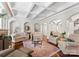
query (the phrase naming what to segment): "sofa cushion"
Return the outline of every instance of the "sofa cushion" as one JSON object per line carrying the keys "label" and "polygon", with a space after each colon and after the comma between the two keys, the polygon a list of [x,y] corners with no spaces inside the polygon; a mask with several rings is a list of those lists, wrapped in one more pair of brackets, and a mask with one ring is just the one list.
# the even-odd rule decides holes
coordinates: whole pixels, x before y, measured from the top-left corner
{"label": "sofa cushion", "polygon": [[71,34],[70,36],[69,34],[69,39],[76,41],[74,42],[79,42],[79,34]]}
{"label": "sofa cushion", "polygon": [[16,50],[6,56],[7,57],[27,57],[29,55],[27,54],[26,54],[18,50]]}

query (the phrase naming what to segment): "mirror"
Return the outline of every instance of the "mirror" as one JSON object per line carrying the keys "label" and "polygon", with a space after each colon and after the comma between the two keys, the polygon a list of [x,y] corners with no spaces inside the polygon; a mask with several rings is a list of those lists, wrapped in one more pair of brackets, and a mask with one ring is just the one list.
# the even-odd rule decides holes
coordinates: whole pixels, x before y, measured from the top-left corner
{"label": "mirror", "polygon": [[31,30],[30,29],[29,23],[27,22],[25,23],[24,24],[24,32]]}

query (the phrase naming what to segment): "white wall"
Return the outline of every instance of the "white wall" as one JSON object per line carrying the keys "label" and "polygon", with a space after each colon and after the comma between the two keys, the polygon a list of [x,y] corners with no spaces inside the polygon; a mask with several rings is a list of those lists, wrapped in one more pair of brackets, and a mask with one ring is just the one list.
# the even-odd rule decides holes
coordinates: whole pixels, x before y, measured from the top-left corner
{"label": "white wall", "polygon": [[42,26],[42,33],[45,35],[47,35],[47,30],[48,26],[47,28],[47,23],[43,23]]}
{"label": "white wall", "polygon": [[[75,22],[78,18],[79,20],[79,13],[76,14],[71,17],[72,22],[74,23],[74,20]],[[74,31],[75,30],[79,29],[79,24],[78,24],[74,27]]]}
{"label": "white wall", "polygon": [[[50,31],[57,31],[61,33],[65,31],[67,32],[67,36],[73,33],[74,33],[74,22],[72,21],[72,17],[73,17],[73,20],[77,18],[79,18],[79,15],[75,16],[74,15],[79,14],[79,4],[76,5],[68,9],[58,13],[57,14],[49,16],[51,17],[45,18],[45,19],[40,20],[42,23],[47,23],[48,27],[47,28],[48,35]],[[57,25],[53,24],[53,22],[52,22],[52,24],[50,24],[51,21],[57,21],[57,20],[62,20],[62,22],[58,26]],[[78,26],[76,28],[78,28]],[[73,16],[74,16],[74,17]],[[57,29],[58,28],[58,29]]]}
{"label": "white wall", "polygon": [[52,31],[61,33],[66,32],[66,35],[67,37],[74,32],[74,22],[73,21],[63,20],[58,24],[53,23],[55,22],[43,23],[42,28],[43,32],[42,30],[42,33],[48,36],[48,39],[51,31]]}
{"label": "white wall", "polygon": [[[36,22],[28,20],[28,19],[21,17],[17,16],[12,18],[11,18],[8,25],[9,27],[10,25],[10,22],[14,21],[13,26],[13,34],[14,32],[14,31],[17,26],[21,28],[21,32],[24,32],[24,24],[25,22],[29,22],[31,27],[31,32],[34,32],[34,24],[36,23],[40,24],[41,29],[40,30],[43,34],[48,36],[48,38],[51,31],[58,32],[63,33],[61,32],[66,32],[67,34],[68,35],[73,33],[74,29],[74,22],[73,21],[63,20],[58,24],[55,24],[53,21],[48,23],[43,23],[36,21]],[[10,31],[10,26],[9,28]]]}
{"label": "white wall", "polygon": [[[39,23],[41,28],[42,29],[40,29],[42,33],[48,36],[49,36],[50,32],[50,31],[54,31],[57,32],[57,31],[61,33],[65,31],[67,33],[67,37],[70,33],[71,35],[74,31],[74,22],[72,20],[73,15],[77,14],[78,12],[79,14],[79,4],[73,7],[63,11],[55,15],[51,15],[53,16],[47,18],[40,21],[36,20],[38,21],[34,20],[36,21],[32,20],[29,20],[21,16],[17,16],[12,18],[10,22],[9,20],[9,23],[12,21],[15,21],[14,25],[13,23],[14,28],[13,31],[18,25],[21,29],[21,32],[25,31],[24,30],[24,26],[22,25],[26,22],[30,22],[31,27],[31,31],[34,32],[34,25],[35,23]],[[53,23],[54,19],[55,21],[59,20],[62,20],[58,25]],[[77,16],[74,17],[77,18],[75,17],[79,17],[79,15]],[[10,25],[11,24],[9,24],[9,25]],[[10,29],[10,28],[9,27],[9,29]],[[73,19],[74,19],[74,18],[73,18]]]}
{"label": "white wall", "polygon": [[[14,31],[16,27],[20,27],[21,30],[21,32],[24,32],[24,24],[25,22],[29,22],[30,23],[30,25],[32,27],[32,22],[29,20],[23,17],[20,17],[20,16],[16,16],[10,19],[10,21],[8,22],[8,26],[9,28],[8,28],[10,30],[10,26],[11,24],[10,23],[13,22],[13,32],[12,33],[14,33]],[[32,28],[31,31],[32,31]],[[14,21],[14,22],[13,21]]]}

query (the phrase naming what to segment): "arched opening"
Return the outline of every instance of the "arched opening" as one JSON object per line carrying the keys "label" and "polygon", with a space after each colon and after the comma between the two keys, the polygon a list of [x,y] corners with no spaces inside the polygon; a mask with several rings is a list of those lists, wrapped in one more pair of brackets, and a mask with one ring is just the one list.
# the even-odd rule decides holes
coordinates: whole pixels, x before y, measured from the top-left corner
{"label": "arched opening", "polygon": [[40,32],[40,24],[36,23],[34,25],[34,32]]}
{"label": "arched opening", "polygon": [[75,20],[74,23],[74,28],[75,26],[74,32],[75,34],[79,34],[79,18]]}

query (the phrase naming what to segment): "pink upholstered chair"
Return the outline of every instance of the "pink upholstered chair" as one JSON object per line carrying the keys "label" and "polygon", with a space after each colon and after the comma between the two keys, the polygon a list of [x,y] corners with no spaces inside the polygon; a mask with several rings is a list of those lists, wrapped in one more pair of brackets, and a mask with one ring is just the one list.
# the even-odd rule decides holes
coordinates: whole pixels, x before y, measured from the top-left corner
{"label": "pink upholstered chair", "polygon": [[39,44],[42,45],[42,33],[38,32],[34,32],[33,35],[33,37],[32,42],[35,46]]}

